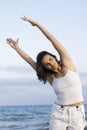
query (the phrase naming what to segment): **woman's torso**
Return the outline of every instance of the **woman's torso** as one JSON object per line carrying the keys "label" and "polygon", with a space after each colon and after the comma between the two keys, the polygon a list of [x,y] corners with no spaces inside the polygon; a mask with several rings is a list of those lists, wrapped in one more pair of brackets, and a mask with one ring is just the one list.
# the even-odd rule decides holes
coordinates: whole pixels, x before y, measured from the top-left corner
{"label": "woman's torso", "polygon": [[58,104],[65,105],[73,104],[79,102],[83,101],[82,88],[82,86],[78,73],[70,70],[67,70],[67,72],[63,77],[57,78],[54,77],[52,84],[54,90],[57,96],[57,101],[56,101]]}

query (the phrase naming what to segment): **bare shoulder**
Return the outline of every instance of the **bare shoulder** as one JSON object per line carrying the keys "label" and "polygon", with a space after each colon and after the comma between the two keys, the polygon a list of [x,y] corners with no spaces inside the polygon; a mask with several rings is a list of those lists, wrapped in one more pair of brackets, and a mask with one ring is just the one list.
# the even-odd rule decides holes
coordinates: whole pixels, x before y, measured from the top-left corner
{"label": "bare shoulder", "polygon": [[77,69],[76,66],[73,61],[71,57],[68,58],[70,59],[65,60],[67,59],[63,59],[62,63],[64,67],[68,69],[68,70],[75,71],[76,73]]}

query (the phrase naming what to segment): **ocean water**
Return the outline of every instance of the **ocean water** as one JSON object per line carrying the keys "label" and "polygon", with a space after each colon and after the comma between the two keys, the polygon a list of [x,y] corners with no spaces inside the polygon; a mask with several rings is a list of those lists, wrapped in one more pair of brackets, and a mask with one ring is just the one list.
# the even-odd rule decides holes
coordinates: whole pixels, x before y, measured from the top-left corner
{"label": "ocean water", "polygon": [[[52,106],[50,105],[33,105],[31,106],[0,106],[0,130],[48,130],[50,115]],[[85,104],[86,112],[86,121],[87,119],[87,104]],[[85,130],[87,130],[86,127]]]}

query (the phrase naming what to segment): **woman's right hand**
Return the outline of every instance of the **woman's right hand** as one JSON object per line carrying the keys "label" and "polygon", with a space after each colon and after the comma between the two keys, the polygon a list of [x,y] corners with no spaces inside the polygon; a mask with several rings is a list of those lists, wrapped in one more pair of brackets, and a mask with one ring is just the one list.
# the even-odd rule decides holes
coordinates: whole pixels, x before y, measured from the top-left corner
{"label": "woman's right hand", "polygon": [[16,49],[17,48],[19,39],[18,38],[15,42],[13,39],[9,38],[7,38],[6,41],[6,43],[10,45],[12,48]]}

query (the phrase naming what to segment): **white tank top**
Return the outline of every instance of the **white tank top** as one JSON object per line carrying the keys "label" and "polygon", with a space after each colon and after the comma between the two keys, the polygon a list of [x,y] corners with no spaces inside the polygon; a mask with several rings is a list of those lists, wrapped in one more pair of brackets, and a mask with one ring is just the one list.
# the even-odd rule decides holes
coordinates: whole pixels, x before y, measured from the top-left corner
{"label": "white tank top", "polygon": [[54,78],[52,85],[57,96],[57,100],[56,102],[61,105],[68,105],[76,103],[83,101],[82,89],[82,85],[78,74],[79,73],[75,72],[68,70],[68,71],[65,75],[64,77],[58,78]]}

